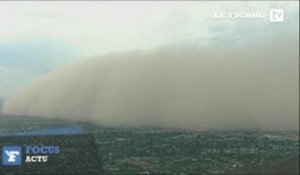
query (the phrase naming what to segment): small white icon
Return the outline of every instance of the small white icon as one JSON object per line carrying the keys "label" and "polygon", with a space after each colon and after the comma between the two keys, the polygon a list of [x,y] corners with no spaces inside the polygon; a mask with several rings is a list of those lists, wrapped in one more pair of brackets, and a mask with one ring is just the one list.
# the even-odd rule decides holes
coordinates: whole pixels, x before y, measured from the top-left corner
{"label": "small white icon", "polygon": [[20,153],[19,151],[9,151],[5,150],[5,152],[9,158],[8,157],[8,162],[16,162],[16,157],[21,154]]}
{"label": "small white icon", "polygon": [[282,9],[270,9],[270,13],[269,18],[270,16],[270,22],[283,22],[284,20],[284,10]]}

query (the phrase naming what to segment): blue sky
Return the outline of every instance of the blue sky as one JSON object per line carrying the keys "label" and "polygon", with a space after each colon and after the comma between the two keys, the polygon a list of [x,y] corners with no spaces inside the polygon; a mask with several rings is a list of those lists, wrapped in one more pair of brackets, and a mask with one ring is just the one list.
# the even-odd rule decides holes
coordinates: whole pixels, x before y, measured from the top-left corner
{"label": "blue sky", "polygon": [[[19,1],[12,2],[2,1],[0,7],[0,98],[4,98],[29,85],[32,81],[57,69],[62,66],[94,56],[111,52],[136,49],[147,49],[177,43],[200,44],[204,42],[212,42],[234,38],[240,44],[244,44],[254,39],[259,39],[263,37],[270,37],[279,30],[289,30],[298,25],[299,15],[299,9],[296,2],[230,2],[185,2],[181,1],[171,2],[138,2],[134,1],[120,2],[103,2],[99,1],[85,2],[81,1],[75,2],[53,2],[31,1],[23,2]],[[217,20],[213,18],[214,12],[221,11],[262,11],[267,12],[271,8],[284,8],[286,22],[278,24],[272,24],[266,19],[248,20]]]}

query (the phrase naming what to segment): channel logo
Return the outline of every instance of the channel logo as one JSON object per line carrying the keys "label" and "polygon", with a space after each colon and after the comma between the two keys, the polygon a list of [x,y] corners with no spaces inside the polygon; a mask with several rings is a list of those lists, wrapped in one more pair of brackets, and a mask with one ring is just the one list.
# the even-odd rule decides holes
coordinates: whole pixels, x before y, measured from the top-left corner
{"label": "channel logo", "polygon": [[219,19],[247,19],[251,20],[256,19],[265,19],[269,18],[269,21],[272,22],[276,23],[280,22],[284,22],[284,9],[280,8],[275,8],[277,9],[269,9],[269,13],[262,11],[225,11],[215,12],[214,14],[214,18]]}
{"label": "channel logo", "polygon": [[22,164],[22,147],[20,146],[3,146],[2,149],[2,162],[3,166],[18,166]]}
{"label": "channel logo", "polygon": [[269,15],[270,19],[270,22],[283,22],[284,20],[284,10],[282,9],[270,9]]}

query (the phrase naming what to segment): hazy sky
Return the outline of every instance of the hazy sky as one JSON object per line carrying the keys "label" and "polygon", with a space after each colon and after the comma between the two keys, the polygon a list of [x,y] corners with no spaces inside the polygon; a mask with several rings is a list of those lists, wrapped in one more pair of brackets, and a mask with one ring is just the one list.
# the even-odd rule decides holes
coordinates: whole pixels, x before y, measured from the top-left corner
{"label": "hazy sky", "polygon": [[[107,2],[95,1],[85,2],[81,1],[65,2],[33,2],[11,2],[1,1],[0,6],[0,97],[5,97],[21,89],[32,82],[35,78],[48,73],[63,65],[93,56],[114,51],[150,48],[177,43],[186,43],[201,44],[207,42],[213,42],[227,38],[236,38],[240,44],[248,42],[248,38],[264,36],[266,35],[272,37],[272,32],[280,30],[289,30],[293,27],[298,26],[299,10],[297,2],[224,2],[186,2],[182,1],[168,2],[139,2],[135,1],[121,2]],[[283,8],[285,12],[285,21],[281,23],[270,23],[268,19],[253,19],[219,20],[214,18],[214,12],[225,11],[262,11],[268,13],[270,8]]]}

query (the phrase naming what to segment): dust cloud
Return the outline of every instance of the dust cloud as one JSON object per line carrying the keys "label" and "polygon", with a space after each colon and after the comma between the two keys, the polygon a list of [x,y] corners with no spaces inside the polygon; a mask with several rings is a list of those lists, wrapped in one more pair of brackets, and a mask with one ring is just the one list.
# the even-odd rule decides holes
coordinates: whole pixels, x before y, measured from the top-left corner
{"label": "dust cloud", "polygon": [[66,66],[36,81],[31,85],[7,99],[1,113],[13,115],[35,116],[49,118],[58,118],[72,120],[88,121],[106,126],[127,127],[157,127],[195,129],[208,129],[212,128],[225,129],[253,128],[262,129],[297,129],[299,125],[299,67],[298,39],[290,35],[270,41],[260,41],[243,44],[220,42],[222,43],[208,43],[201,45],[176,45],[148,50],[138,50],[125,52],[113,53],[92,58]]}

